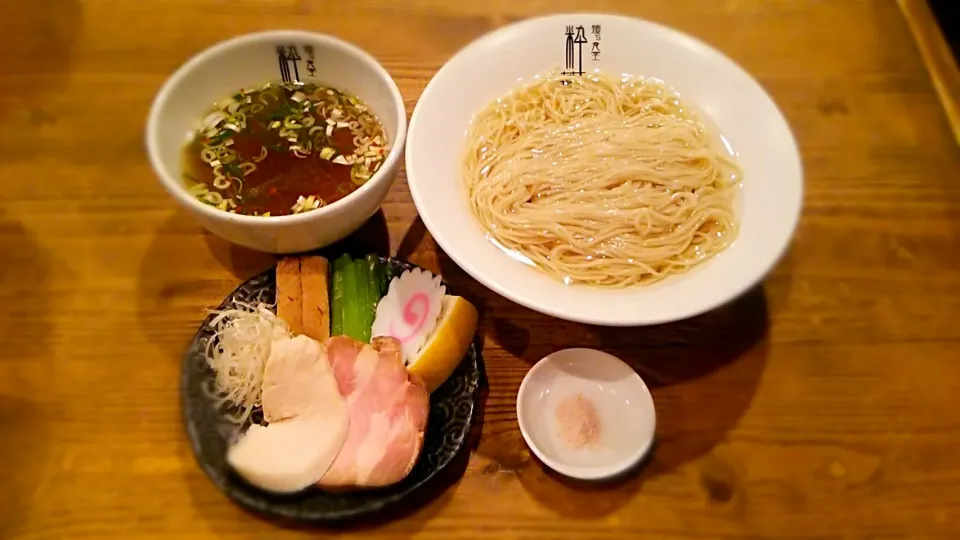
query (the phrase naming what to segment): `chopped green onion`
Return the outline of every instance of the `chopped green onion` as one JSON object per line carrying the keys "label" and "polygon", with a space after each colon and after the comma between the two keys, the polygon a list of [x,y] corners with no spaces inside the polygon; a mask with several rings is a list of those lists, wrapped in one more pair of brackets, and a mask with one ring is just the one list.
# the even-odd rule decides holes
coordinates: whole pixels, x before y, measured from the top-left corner
{"label": "chopped green onion", "polygon": [[215,127],[221,122],[226,119],[226,115],[221,111],[215,111],[210,114],[202,120],[202,125],[206,128],[210,128]]}
{"label": "chopped green onion", "polygon": [[363,185],[370,178],[370,174],[365,165],[358,163],[352,166],[350,174],[351,180],[354,184],[359,185]]}
{"label": "chopped green onion", "polygon": [[201,201],[205,202],[212,205],[218,205],[224,199],[219,193],[213,192],[207,192],[202,196]]}

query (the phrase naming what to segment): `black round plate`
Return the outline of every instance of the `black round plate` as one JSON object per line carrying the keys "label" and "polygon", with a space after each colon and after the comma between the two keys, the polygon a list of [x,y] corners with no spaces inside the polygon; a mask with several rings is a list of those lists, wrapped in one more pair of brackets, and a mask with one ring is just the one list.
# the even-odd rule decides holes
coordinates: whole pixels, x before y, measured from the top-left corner
{"label": "black round plate", "polygon": [[[464,446],[472,423],[481,377],[482,363],[476,343],[472,344],[464,359],[449,379],[431,395],[429,417],[421,455],[409,475],[399,483],[385,488],[343,493],[328,493],[313,489],[291,495],[277,495],[264,492],[247,484],[229,468],[225,458],[228,444],[238,429],[228,422],[203,389],[214,376],[204,357],[205,345],[212,335],[211,315],[202,324],[184,358],[181,379],[181,397],[185,426],[196,458],[200,466],[216,487],[241,505],[258,512],[279,518],[318,523],[336,523],[376,513],[404,499],[423,486],[447,466]],[[275,270],[269,270],[243,283],[225,299],[220,308],[224,308],[235,300],[260,300],[271,303],[275,297]],[[382,260],[398,272],[416,267],[412,264],[389,258]]]}

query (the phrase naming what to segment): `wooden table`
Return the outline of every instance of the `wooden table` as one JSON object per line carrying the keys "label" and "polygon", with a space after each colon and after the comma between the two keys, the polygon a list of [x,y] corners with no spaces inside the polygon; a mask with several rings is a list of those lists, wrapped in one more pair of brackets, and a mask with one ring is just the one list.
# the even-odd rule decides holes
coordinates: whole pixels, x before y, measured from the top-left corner
{"label": "wooden table", "polygon": [[[639,15],[699,36],[739,62],[767,87],[787,116],[802,147],[807,180],[805,212],[793,247],[765,283],[724,309],[685,322],[653,328],[609,330],[557,321],[516,306],[482,288],[446,260],[422,228],[402,176],[370,230],[389,229],[389,250],[435,270],[482,300],[488,388],[481,438],[458,480],[408,515],[355,530],[370,538],[959,538],[960,523],[960,153],[897,4],[892,1],[594,1],[591,8]],[[278,27],[297,27],[335,33],[373,52],[397,79],[410,110],[432,74],[459,48],[486,31],[522,17],[586,5],[570,0],[482,3],[258,0],[121,1],[13,0],[0,3],[0,262],[0,456],[0,539],[311,538],[318,531],[281,528],[241,511],[213,488],[195,465],[179,420],[178,379],[181,353],[205,312],[244,278],[271,265],[272,258],[228,245],[204,232],[173,205],[154,179],[143,151],[143,126],[149,103],[164,78],[193,53],[233,34]],[[568,346],[600,346],[633,362],[653,388],[659,416],[656,452],[637,477],[603,488],[571,484],[546,473],[525,448],[516,425],[514,398],[523,374],[541,355]]]}

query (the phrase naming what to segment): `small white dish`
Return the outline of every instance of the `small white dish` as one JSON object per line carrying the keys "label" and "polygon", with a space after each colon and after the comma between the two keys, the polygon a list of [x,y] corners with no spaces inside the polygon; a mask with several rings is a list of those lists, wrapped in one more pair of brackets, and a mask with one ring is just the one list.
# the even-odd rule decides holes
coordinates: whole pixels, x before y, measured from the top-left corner
{"label": "small white dish", "polygon": [[[585,480],[600,480],[624,473],[639,463],[651,448],[654,438],[656,418],[652,396],[639,375],[628,365],[614,356],[594,349],[576,348],[558,351],[543,358],[527,374],[521,384],[517,399],[517,415],[522,436],[531,450],[546,466],[568,477]],[[556,412],[562,401],[579,393],[594,405],[599,421],[599,443],[592,447],[578,448],[569,444],[562,435]]]}
{"label": "small white dish", "polygon": [[[219,43],[197,54],[170,76],[153,100],[146,127],[146,146],[150,162],[161,184],[181,207],[212,233],[239,245],[264,252],[283,253],[303,252],[323,247],[344,238],[358,229],[379,209],[401,166],[406,134],[406,114],[403,99],[395,82],[386,71],[371,55],[351,44],[331,36],[307,31],[279,30],[244,35]],[[182,150],[189,137],[213,104],[240,90],[282,79],[323,84],[359,97],[379,119],[389,137],[390,149],[380,169],[362,186],[342,199],[319,209],[287,216],[261,217],[229,213],[202,203],[188,193],[182,178]]]}
{"label": "small white dish", "polygon": [[[605,14],[569,13],[524,20],[497,30],[466,46],[443,66],[424,89],[411,118],[406,147],[406,171],[411,194],[423,222],[443,251],[472,277],[504,297],[538,312],[567,320],[607,326],[653,325],[688,318],[718,307],[745,292],[761,280],[785,252],[799,220],[803,196],[803,175],[798,146],[783,115],[763,88],[737,64],[712,47],[686,34],[645,20]],[[585,30],[600,49],[594,60],[589,42],[582,49],[582,70],[658,78],[679,92],[682,97],[712,120],[737,156],[744,175],[738,203],[740,231],[734,243],[717,256],[686,273],[648,286],[615,290],[566,284],[509,256],[489,240],[470,207],[462,175],[467,131],[473,116],[491,102],[550,68],[564,68],[569,34],[573,28]]]}

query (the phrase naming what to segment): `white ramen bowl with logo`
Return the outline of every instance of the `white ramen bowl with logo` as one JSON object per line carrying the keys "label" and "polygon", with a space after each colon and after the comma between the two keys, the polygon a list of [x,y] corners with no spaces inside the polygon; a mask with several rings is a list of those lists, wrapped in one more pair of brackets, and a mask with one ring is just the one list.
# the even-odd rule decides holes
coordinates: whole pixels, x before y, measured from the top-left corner
{"label": "white ramen bowl with logo", "polygon": [[[351,234],[376,213],[392,184],[401,165],[406,132],[406,115],[403,100],[395,81],[372,56],[353,45],[331,36],[303,31],[281,30],[244,35],[220,43],[192,57],[166,81],[152,104],[146,127],[146,144],[150,162],[160,182],[182,208],[191,214],[205,228],[224,239],[249,248],[272,253],[302,252],[326,246]],[[390,141],[390,150],[379,170],[364,185],[340,200],[315,210],[287,216],[261,217],[229,213],[200,202],[188,193],[182,177],[182,151],[192,132],[214,104],[244,88],[287,80],[297,80],[325,85],[358,97],[377,115]]]}
{"label": "white ramen bowl with logo", "polygon": [[[608,326],[630,326],[657,324],[694,316],[725,303],[757,284],[780,258],[789,243],[799,219],[803,188],[801,160],[795,140],[781,112],[760,85],[732,60],[697,39],[648,21],[611,15],[578,13],[531,19],[515,23],[480,38],[452,57],[427,85],[412,115],[406,147],[406,167],[409,186],[421,218],[440,246],[462,269],[502,296],[539,312],[569,320]],[[661,79],[679,93],[682,99],[709,117],[735,153],[743,173],[737,196],[738,238],[725,251],[689,271],[647,286],[616,289],[567,284],[509,256],[490,241],[469,207],[462,171],[467,129],[474,115],[493,101],[549,69],[589,72],[593,70]]]}

